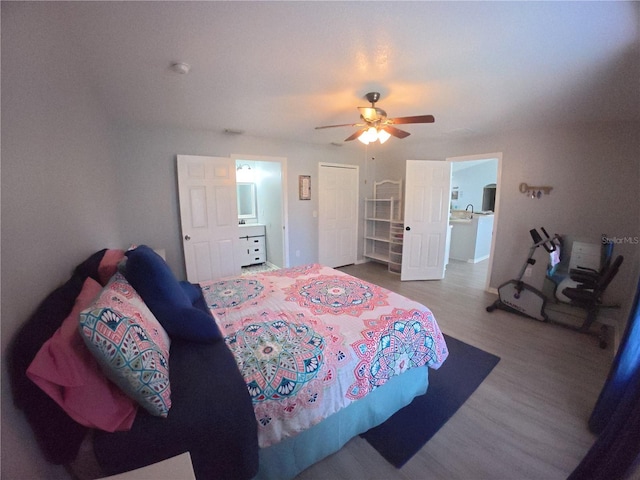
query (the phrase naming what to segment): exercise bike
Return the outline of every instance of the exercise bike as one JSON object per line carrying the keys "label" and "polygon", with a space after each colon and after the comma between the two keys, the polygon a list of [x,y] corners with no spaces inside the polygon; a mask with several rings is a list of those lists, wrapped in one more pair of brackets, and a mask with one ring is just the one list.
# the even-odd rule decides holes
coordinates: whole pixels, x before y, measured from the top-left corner
{"label": "exercise bike", "polygon": [[603,304],[601,300],[602,294],[618,271],[623,260],[623,256],[618,256],[599,276],[596,280],[579,285],[575,288],[564,288],[563,293],[570,297],[570,305],[587,310],[587,315],[582,326],[577,327],[550,319],[545,310],[547,299],[543,293],[522,280],[528,266],[537,263],[533,257],[537,248],[541,246],[549,253],[555,252],[560,240],[560,236],[549,237],[545,229],[541,228],[544,238],[534,229],[530,230],[530,234],[533,240],[528,256],[521,270],[517,279],[510,280],[498,287],[499,298],[492,304],[486,307],[486,312],[491,312],[498,308],[545,322],[597,337],[599,341],[599,346],[603,349],[607,347],[607,325],[602,325],[599,333],[590,331],[591,326],[601,308],[619,308],[618,304]]}
{"label": "exercise bike", "polygon": [[547,298],[543,293],[525,282],[522,279],[525,274],[527,267],[534,265],[536,261],[533,257],[537,248],[541,246],[549,253],[556,251],[555,241],[559,236],[549,237],[544,228],[540,228],[545,237],[543,239],[536,229],[531,229],[529,233],[533,239],[533,243],[529,251],[529,254],[521,269],[518,277],[508,281],[498,287],[498,291],[499,297],[494,303],[486,307],[486,312],[491,312],[498,308],[532,318],[541,321],[548,322],[549,318],[545,311]]}

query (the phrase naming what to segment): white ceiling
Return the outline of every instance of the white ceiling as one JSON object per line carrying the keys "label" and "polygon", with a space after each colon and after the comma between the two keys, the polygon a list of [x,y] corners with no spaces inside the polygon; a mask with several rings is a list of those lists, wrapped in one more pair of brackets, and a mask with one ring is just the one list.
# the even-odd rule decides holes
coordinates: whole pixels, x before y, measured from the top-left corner
{"label": "white ceiling", "polygon": [[[65,29],[74,45],[74,56],[112,120],[140,125],[167,126],[211,130],[238,129],[247,135],[322,144],[341,142],[356,129],[347,127],[315,131],[318,125],[358,122],[357,106],[366,106],[365,93],[378,90],[382,95],[378,105],[392,117],[425,114],[435,115],[435,124],[401,126],[413,135],[393,142],[423,142],[435,139],[490,134],[498,130],[581,121],[640,120],[640,2],[192,2],[83,2],[57,3],[52,28]],[[193,67],[188,75],[178,75],[169,69],[171,62],[187,62]]]}

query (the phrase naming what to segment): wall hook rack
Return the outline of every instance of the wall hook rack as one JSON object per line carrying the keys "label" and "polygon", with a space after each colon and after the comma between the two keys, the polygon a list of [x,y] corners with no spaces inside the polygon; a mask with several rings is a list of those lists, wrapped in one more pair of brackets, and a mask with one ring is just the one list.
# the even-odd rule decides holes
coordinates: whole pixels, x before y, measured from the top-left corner
{"label": "wall hook rack", "polygon": [[523,182],[520,184],[519,189],[520,192],[532,198],[541,198],[543,193],[548,195],[553,188],[554,187],[548,186],[530,186]]}

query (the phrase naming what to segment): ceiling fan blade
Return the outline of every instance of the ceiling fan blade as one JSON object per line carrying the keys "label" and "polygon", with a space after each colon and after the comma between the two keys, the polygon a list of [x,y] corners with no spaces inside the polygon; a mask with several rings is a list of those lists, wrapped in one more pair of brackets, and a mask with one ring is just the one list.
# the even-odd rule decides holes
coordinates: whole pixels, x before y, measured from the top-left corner
{"label": "ceiling fan blade", "polygon": [[338,127],[343,127],[347,126],[351,127],[356,126],[360,126],[360,124],[357,124],[352,123],[348,124],[345,124],[331,125],[315,127],[315,129],[322,129]]}
{"label": "ceiling fan blade", "polygon": [[368,129],[364,128],[357,131],[353,134],[344,140],[345,142],[354,140],[360,136],[360,135]]}
{"label": "ceiling fan blade", "polygon": [[421,115],[419,116],[400,117],[391,119],[388,120],[394,124],[404,124],[427,123],[434,123],[435,119],[433,115]]}
{"label": "ceiling fan blade", "polygon": [[402,139],[410,135],[410,133],[388,125],[382,128],[382,129],[392,135],[398,138]]}

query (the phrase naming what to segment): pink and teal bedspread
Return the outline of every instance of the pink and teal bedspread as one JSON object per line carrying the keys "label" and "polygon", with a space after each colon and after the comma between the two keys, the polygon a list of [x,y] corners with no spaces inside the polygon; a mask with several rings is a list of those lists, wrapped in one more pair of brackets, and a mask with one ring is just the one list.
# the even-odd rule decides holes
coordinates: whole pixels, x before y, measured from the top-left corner
{"label": "pink and teal bedspread", "polygon": [[258,438],[260,447],[267,447],[307,429],[411,368],[426,365],[437,370],[449,354],[442,333],[431,311],[424,306],[393,292],[330,268],[314,264],[253,275],[200,283],[204,297],[247,384],[258,423]]}

